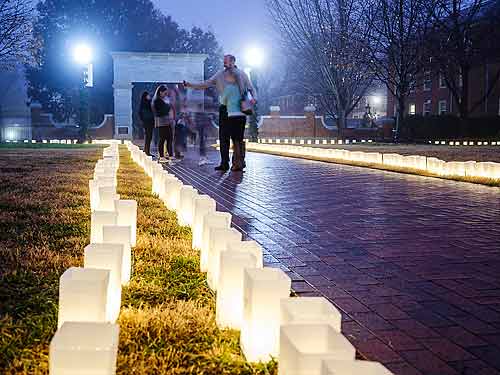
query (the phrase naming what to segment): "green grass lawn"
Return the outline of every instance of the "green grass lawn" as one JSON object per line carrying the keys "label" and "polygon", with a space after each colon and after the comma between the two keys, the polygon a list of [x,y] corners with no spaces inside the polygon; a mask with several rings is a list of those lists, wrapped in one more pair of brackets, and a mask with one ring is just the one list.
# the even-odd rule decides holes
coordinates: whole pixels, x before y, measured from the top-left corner
{"label": "green grass lawn", "polygon": [[95,144],[66,144],[34,143],[36,144],[30,143],[0,143],[0,150],[3,149],[68,149],[91,148],[102,148],[106,146]]}
{"label": "green grass lawn", "polygon": [[[51,149],[9,148],[0,150],[0,168],[3,184],[0,194],[0,324],[0,374],[48,374],[48,346],[57,326],[58,286],[60,276],[69,266],[83,266],[83,249],[88,243],[90,228],[90,211],[88,199],[88,181],[91,177],[95,163],[102,153],[101,148],[88,146],[77,148],[63,148],[55,152]],[[151,181],[131,159],[122,145],[118,193],[125,199],[135,199],[138,203],[138,240],[134,253],[133,277],[128,287],[123,289],[121,314],[119,318],[120,338],[117,374],[276,374],[276,362],[265,365],[251,365],[246,363],[239,349],[238,332],[218,330],[215,323],[215,299],[205,282],[205,275],[199,272],[199,254],[191,248],[191,234],[189,229],[177,225],[175,214],[167,210],[159,199],[151,194]]]}

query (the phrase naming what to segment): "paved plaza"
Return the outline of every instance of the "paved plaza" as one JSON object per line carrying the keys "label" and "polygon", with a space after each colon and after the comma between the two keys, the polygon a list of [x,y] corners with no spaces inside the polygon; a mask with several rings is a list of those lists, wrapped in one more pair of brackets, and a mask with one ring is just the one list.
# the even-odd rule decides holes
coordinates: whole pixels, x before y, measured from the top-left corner
{"label": "paved plaza", "polygon": [[[247,157],[247,171],[242,174],[214,172],[213,165],[199,167],[194,155],[189,154],[183,162],[166,167],[184,182],[213,197],[218,202],[218,209],[231,212],[233,216],[233,226],[243,232],[245,239],[257,240],[265,250],[265,262],[267,266],[282,268],[291,276],[293,291],[302,296],[324,295],[343,312],[343,331],[356,347],[361,357],[382,362],[397,375],[500,375],[500,189],[471,184],[312,161],[249,153]],[[209,155],[214,162],[218,161],[218,154],[214,151]]]}

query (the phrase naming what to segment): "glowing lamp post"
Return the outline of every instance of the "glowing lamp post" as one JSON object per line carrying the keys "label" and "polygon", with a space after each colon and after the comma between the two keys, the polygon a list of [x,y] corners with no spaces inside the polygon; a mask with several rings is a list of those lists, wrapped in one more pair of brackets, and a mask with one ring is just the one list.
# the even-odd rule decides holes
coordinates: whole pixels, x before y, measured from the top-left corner
{"label": "glowing lamp post", "polygon": [[341,332],[341,314],[325,297],[303,297],[299,298],[289,298],[281,300],[281,325],[296,324],[308,324],[323,323],[328,324],[339,333]]}
{"label": "glowing lamp post", "polygon": [[280,299],[290,297],[291,280],[281,269],[273,268],[256,269],[248,268],[244,270],[243,291],[244,304],[243,305],[243,320],[240,337],[240,346],[246,358],[249,362],[269,361],[273,357],[278,357],[279,351],[280,307]]}
{"label": "glowing lamp post", "polygon": [[65,322],[57,331],[51,341],[49,352],[49,367],[50,375],[66,375],[87,374],[114,375],[116,371],[116,366],[119,335],[119,325],[108,323],[84,322]]}
{"label": "glowing lamp post", "polygon": [[211,242],[211,236],[214,228],[229,228],[231,223],[232,215],[228,213],[224,212],[213,212],[205,215],[203,219],[203,230],[201,246],[200,263],[200,270],[203,272],[207,272],[209,267],[209,249]]}
{"label": "glowing lamp post", "polygon": [[82,136],[85,134],[90,122],[90,117],[89,94],[88,88],[93,87],[93,75],[92,54],[92,50],[88,45],[82,44],[77,44],[73,50],[73,58],[76,63],[83,67],[82,85],[80,87],[80,112],[78,122]]}
{"label": "glowing lamp post", "polygon": [[103,228],[103,243],[108,244],[119,244],[123,246],[123,254],[122,267],[121,284],[124,285],[128,284],[131,276],[131,257],[131,231],[130,226],[106,225]]}
{"label": "glowing lamp post", "polygon": [[354,361],[356,349],[352,345],[344,336],[337,332],[329,324],[297,324],[281,326],[280,333],[279,361],[278,368],[279,374],[296,375],[321,375],[322,369],[322,361],[326,359],[332,359],[348,361]]}
{"label": "glowing lamp post", "polygon": [[91,215],[91,236],[90,243],[103,243],[103,225],[113,225],[117,224],[118,213],[112,211],[93,211]]}
{"label": "glowing lamp post", "polygon": [[108,321],[113,322],[117,320],[119,314],[121,302],[121,280],[123,257],[123,245],[117,244],[91,244],[86,247],[84,251],[84,267],[94,269],[102,269],[110,271],[108,297]]}
{"label": "glowing lamp post", "polygon": [[84,76],[84,83],[86,87],[93,87],[93,67],[92,62],[93,54],[91,48],[87,45],[83,44],[79,44],[74,47],[73,53],[73,57],[76,63],[81,65],[85,67]]}
{"label": "glowing lamp post", "polygon": [[221,328],[227,328],[241,330],[243,318],[243,277],[245,268],[262,268],[259,263],[254,254],[250,252],[229,250],[221,253],[220,258],[220,267],[216,298],[216,319],[217,325]]}
{"label": "glowing lamp post", "polygon": [[208,254],[208,264],[207,281],[210,288],[215,291],[217,290],[217,284],[219,276],[220,260],[220,254],[227,250],[227,244],[233,242],[241,241],[242,235],[239,231],[233,228],[219,228],[215,227],[210,229],[210,241]]}
{"label": "glowing lamp post", "polygon": [[216,211],[216,204],[215,200],[206,195],[202,195],[195,198],[193,205],[193,214],[192,237],[192,247],[195,249],[201,249],[202,238],[203,232],[203,219],[206,214]]}
{"label": "glowing lamp post", "polygon": [[377,362],[358,360],[351,361],[337,360],[332,359],[330,360],[323,360],[322,369],[321,375],[392,375],[394,374],[381,364]]}
{"label": "glowing lamp post", "polygon": [[62,326],[65,321],[78,321],[105,322],[109,321],[108,304],[108,295],[110,271],[108,270],[71,267],[64,272],[60,279],[59,294],[58,328]]}

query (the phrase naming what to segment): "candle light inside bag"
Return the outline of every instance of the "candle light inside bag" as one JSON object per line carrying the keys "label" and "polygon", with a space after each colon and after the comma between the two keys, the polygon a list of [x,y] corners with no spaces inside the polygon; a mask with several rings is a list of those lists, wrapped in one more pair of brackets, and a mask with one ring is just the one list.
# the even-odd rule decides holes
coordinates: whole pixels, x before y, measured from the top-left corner
{"label": "candle light inside bag", "polygon": [[227,328],[239,330],[241,329],[243,318],[243,277],[245,268],[258,268],[258,262],[254,254],[249,252],[237,251],[228,251],[221,252],[220,259],[220,267],[216,298],[216,321],[219,328]]}
{"label": "candle light inside bag", "polygon": [[103,243],[112,244],[121,244],[123,247],[122,276],[122,285],[126,285],[129,282],[131,275],[132,258],[131,251],[131,231],[130,226],[106,225],[103,228]]}
{"label": "candle light inside bag", "polygon": [[207,273],[209,265],[209,249],[211,241],[211,229],[218,228],[229,228],[231,224],[232,215],[226,212],[213,212],[206,214],[203,218],[203,230],[201,246],[200,263],[200,270]]}
{"label": "candle light inside bag", "polygon": [[50,375],[77,375],[82,374],[105,375],[114,375],[116,372],[116,368],[119,334],[119,329],[118,325],[109,323],[85,322],[65,322],[57,331],[50,342],[49,355],[49,367]]}
{"label": "candle light inside bag", "polygon": [[193,215],[192,238],[192,245],[193,249],[201,249],[202,238],[203,234],[203,219],[206,214],[216,211],[216,204],[215,200],[206,195],[200,195],[194,199],[193,208]]}
{"label": "candle light inside bag", "polygon": [[123,245],[119,244],[89,244],[84,250],[84,268],[110,270],[108,297],[108,316],[107,321],[114,322],[117,320],[119,314],[121,302],[121,280],[123,257]]}
{"label": "candle light inside bag", "polygon": [[281,326],[280,333],[280,342],[278,372],[280,374],[295,375],[321,375],[323,360],[328,359],[351,361],[355,359],[355,349],[349,341],[341,334],[337,332],[328,324],[295,324]]}
{"label": "candle light inside bag", "polygon": [[65,321],[83,321],[104,322],[108,321],[110,315],[108,311],[110,307],[108,303],[109,280],[110,274],[110,270],[71,267],[64,272],[60,279],[59,294],[58,327],[62,326]]}
{"label": "candle light inside bag", "polygon": [[118,200],[114,202],[117,214],[117,225],[124,226],[130,226],[131,232],[131,245],[132,247],[136,246],[137,226],[137,202],[134,200]]}
{"label": "candle light inside bag", "polygon": [[278,357],[279,351],[280,309],[280,299],[290,297],[291,280],[281,269],[273,268],[256,269],[248,268],[244,270],[243,293],[244,302],[243,307],[243,321],[240,336],[240,346],[246,358],[249,362],[269,361],[273,357]]}
{"label": "candle light inside bag", "polygon": [[216,228],[211,228],[208,260],[207,281],[210,288],[215,291],[217,290],[217,284],[219,276],[220,260],[220,254],[227,250],[227,243],[241,241],[242,235],[239,231],[233,228]]}
{"label": "candle light inside bag", "polygon": [[91,236],[90,243],[103,243],[103,225],[113,225],[117,224],[118,214],[114,211],[93,211],[91,214]]}

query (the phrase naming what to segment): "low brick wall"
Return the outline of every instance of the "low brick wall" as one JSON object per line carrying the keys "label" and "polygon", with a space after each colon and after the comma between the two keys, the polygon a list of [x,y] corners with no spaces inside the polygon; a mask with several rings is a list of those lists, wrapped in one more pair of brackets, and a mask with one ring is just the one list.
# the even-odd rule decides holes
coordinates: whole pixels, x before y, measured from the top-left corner
{"label": "low brick wall", "polygon": [[[340,137],[336,128],[331,128],[326,125],[323,116],[317,116],[314,111],[306,111],[303,116],[281,116],[277,110],[271,112],[271,116],[262,116],[259,128],[259,137],[264,138],[320,138],[335,139]],[[364,139],[390,140],[392,135],[392,127],[381,127],[379,128],[348,128],[343,130],[342,134],[342,138]]]}

